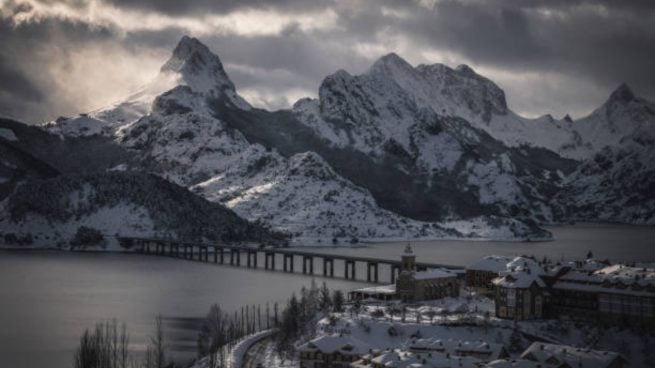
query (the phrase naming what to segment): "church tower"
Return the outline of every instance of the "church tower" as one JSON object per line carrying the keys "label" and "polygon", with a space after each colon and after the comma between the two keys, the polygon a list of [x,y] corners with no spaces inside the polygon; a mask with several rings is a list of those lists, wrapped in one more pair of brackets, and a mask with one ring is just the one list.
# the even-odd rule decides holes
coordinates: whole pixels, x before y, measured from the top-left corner
{"label": "church tower", "polygon": [[401,264],[402,262],[401,272],[403,271],[414,272],[416,269],[416,265],[415,267],[416,262],[416,258],[411,247],[409,243],[406,246],[404,251],[401,257]]}
{"label": "church tower", "polygon": [[396,281],[396,291],[398,295],[403,302],[411,302],[415,300],[416,290],[416,281],[415,277],[416,265],[415,256],[410,245],[408,243],[401,257],[401,267],[400,272]]}

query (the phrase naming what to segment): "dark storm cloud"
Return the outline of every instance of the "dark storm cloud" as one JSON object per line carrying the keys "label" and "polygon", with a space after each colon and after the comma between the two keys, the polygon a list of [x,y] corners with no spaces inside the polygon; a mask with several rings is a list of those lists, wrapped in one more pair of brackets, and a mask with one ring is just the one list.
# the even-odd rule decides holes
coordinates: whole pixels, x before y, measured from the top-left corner
{"label": "dark storm cloud", "polygon": [[16,68],[15,62],[6,59],[4,55],[0,55],[0,79],[2,82],[0,85],[0,91],[1,91],[7,94],[13,94],[18,98],[37,102],[42,100],[43,94],[39,87],[35,85],[25,73],[25,72]]}
{"label": "dark storm cloud", "polygon": [[118,6],[123,6],[137,9],[154,11],[170,15],[192,14],[221,13],[227,13],[238,10],[247,9],[262,9],[260,8],[273,9],[289,12],[301,12],[322,9],[332,4],[333,0],[310,0],[312,1],[301,0],[193,0],[108,0],[109,3]]}
{"label": "dark storm cloud", "polygon": [[[21,1],[13,1],[0,14],[0,41],[4,46],[0,52],[0,109],[11,101],[41,101],[52,117],[74,109],[74,93],[66,98],[56,96],[65,82],[48,72],[50,64],[56,61],[60,70],[69,63],[74,71],[78,50],[111,46],[115,57],[127,54],[125,63],[139,61],[139,52],[160,53],[162,62],[182,35],[192,33],[217,52],[240,90],[259,91],[264,105],[275,106],[293,102],[292,94],[302,90],[314,96],[324,76],[343,68],[352,73],[361,73],[381,54],[394,51],[414,63],[447,62],[451,64],[470,63],[507,90],[510,104],[518,107],[519,112],[535,115],[546,113],[584,112],[596,107],[620,82],[628,82],[638,94],[652,99],[655,95],[655,6],[652,1],[572,0],[495,0],[437,1],[429,7],[422,1],[378,0],[332,1],[279,0],[209,1],[107,0],[119,16],[96,19],[106,9],[91,9],[89,1],[71,0],[66,14],[42,15],[19,26],[11,23],[7,14],[33,12],[32,7]],[[245,24],[252,24],[252,19],[233,19],[219,26],[212,25],[205,17],[239,15],[241,10],[256,10],[273,14],[266,22],[279,21],[279,26],[252,33],[242,31]],[[140,22],[125,16],[135,12],[144,17],[150,15],[166,17]],[[335,17],[335,24],[322,27],[311,27],[331,15]],[[63,1],[40,0],[41,6]],[[43,50],[56,48],[50,58]],[[189,26],[195,20],[200,28]],[[80,105],[78,111],[88,107]]]}
{"label": "dark storm cloud", "polygon": [[[655,75],[649,66],[655,65],[655,19],[653,3],[637,2],[628,5],[621,1],[593,2],[482,2],[466,3],[447,1],[436,5],[433,11],[424,13],[400,23],[398,27],[409,32],[437,48],[445,48],[455,51],[480,64],[493,64],[499,67],[516,67],[526,70],[555,70],[566,72],[584,73],[605,83],[617,83],[624,81],[639,85],[653,94],[655,85]],[[518,5],[509,8],[507,4]]]}

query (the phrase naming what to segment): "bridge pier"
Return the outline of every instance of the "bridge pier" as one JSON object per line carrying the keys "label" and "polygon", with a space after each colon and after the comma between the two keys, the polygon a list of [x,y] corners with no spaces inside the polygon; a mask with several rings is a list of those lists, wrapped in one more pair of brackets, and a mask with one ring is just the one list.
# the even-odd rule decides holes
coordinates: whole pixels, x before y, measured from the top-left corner
{"label": "bridge pier", "polygon": [[[344,275],[345,279],[349,279],[355,280],[355,261],[349,260],[344,260],[345,264],[344,265]],[[349,269],[350,271],[350,276],[352,277],[349,277]]]}
{"label": "bridge pier", "polygon": [[[256,250],[252,250],[248,249],[247,252],[247,266],[248,268],[252,267],[257,268],[257,256],[258,254]],[[252,264],[251,261],[251,256],[252,258]]]}
{"label": "bridge pier", "polygon": [[376,262],[367,262],[367,282],[371,282],[378,283],[378,263]]}
{"label": "bridge pier", "polygon": [[233,265],[240,266],[240,253],[239,249],[231,249],[230,252],[230,265],[235,266]]}
{"label": "bridge pier", "polygon": [[[329,257],[324,257],[323,260],[323,275],[326,277],[334,277],[334,259]],[[329,267],[328,269],[328,265],[329,263]]]}
{"label": "bridge pier", "polygon": [[395,284],[397,276],[397,275],[400,271],[400,266],[396,264],[392,264],[391,267],[391,283],[394,284]]}
{"label": "bridge pier", "polygon": [[208,246],[204,246],[203,248],[204,256],[204,260],[205,262],[209,262],[209,248]]}
{"label": "bridge pier", "polygon": [[[275,270],[275,252],[266,251],[265,254],[265,269],[268,270],[268,269]],[[270,263],[270,267],[269,264],[269,256],[271,260]]]}
{"label": "bridge pier", "polygon": [[222,247],[219,247],[219,261],[222,266],[225,262],[224,257],[224,250],[226,250]]}
{"label": "bridge pier", "polygon": [[284,272],[289,272],[293,273],[294,271],[294,265],[293,254],[289,254],[285,253],[283,255],[283,268]]}
{"label": "bridge pier", "polygon": [[[305,256],[307,255],[303,256],[303,274],[307,274],[308,273],[312,275],[314,274],[313,265],[314,265],[313,256]],[[307,264],[309,264],[309,267],[307,267]]]}

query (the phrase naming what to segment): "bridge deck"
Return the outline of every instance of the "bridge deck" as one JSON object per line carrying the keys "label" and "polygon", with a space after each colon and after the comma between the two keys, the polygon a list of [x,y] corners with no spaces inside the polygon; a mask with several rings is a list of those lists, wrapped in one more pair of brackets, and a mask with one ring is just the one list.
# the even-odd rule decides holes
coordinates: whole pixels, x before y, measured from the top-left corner
{"label": "bridge deck", "polygon": [[[220,248],[233,250],[264,252],[282,254],[290,254],[294,256],[317,257],[335,260],[370,263],[388,264],[394,266],[401,266],[401,260],[393,260],[369,257],[331,254],[325,253],[320,253],[295,249],[281,248],[255,247],[220,244],[197,243],[170,239],[120,237],[118,241],[130,241],[154,243],[185,246],[190,246],[202,248]],[[417,262],[416,266],[420,268],[442,268],[454,270],[461,270],[465,268],[461,266],[433,263]]]}

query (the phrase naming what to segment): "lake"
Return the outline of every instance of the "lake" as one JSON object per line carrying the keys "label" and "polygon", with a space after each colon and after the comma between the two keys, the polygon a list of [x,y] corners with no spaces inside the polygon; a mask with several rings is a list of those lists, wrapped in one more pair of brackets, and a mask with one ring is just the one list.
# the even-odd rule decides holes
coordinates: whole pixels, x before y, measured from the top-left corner
{"label": "lake", "polygon": [[[71,367],[73,354],[80,334],[97,322],[113,318],[127,323],[132,342],[141,346],[152,332],[155,316],[161,313],[165,322],[165,331],[177,356],[188,358],[193,356],[197,319],[205,315],[212,303],[219,303],[225,310],[233,310],[245,304],[282,303],[295,291],[310,284],[312,278],[295,275],[200,263],[162,257],[127,254],[81,253],[40,251],[0,252],[0,358],[4,366],[12,368],[58,368]],[[655,227],[578,225],[552,228],[556,241],[527,243],[507,242],[448,241],[412,242],[418,261],[458,265],[466,265],[487,254],[513,255],[518,254],[531,254],[553,258],[583,258],[590,249],[596,258],[624,261],[655,262]],[[406,242],[371,244],[364,248],[316,248],[317,253],[337,253],[394,259],[398,258]],[[326,280],[330,287],[346,290],[365,285],[341,280]],[[317,278],[319,284],[325,279]]]}

